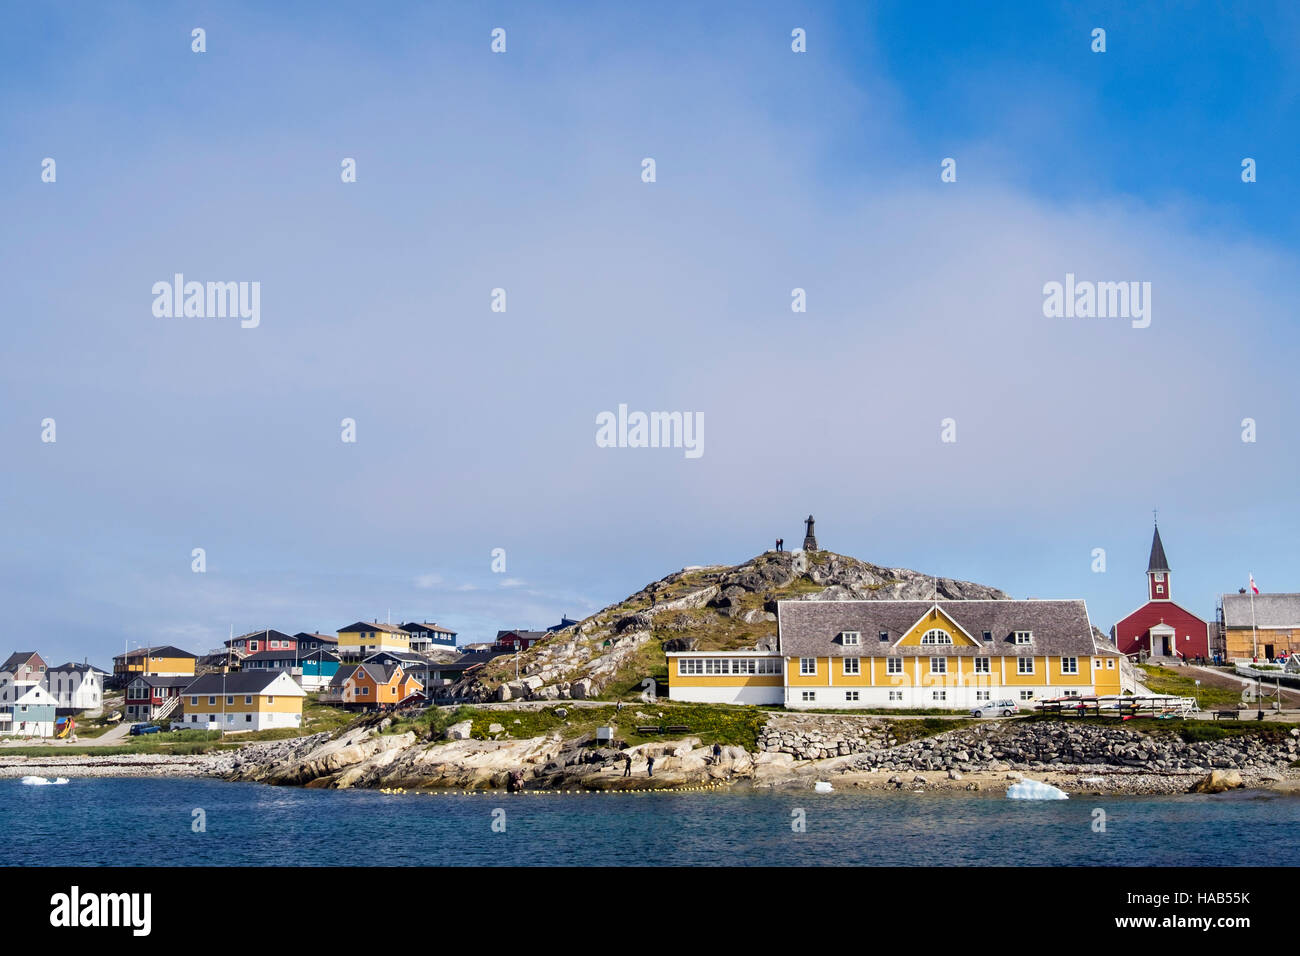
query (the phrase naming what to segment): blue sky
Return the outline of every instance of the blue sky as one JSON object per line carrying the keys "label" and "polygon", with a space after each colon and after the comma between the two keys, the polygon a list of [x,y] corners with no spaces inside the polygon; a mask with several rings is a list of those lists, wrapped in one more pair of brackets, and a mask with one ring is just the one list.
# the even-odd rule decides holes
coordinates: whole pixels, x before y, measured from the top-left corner
{"label": "blue sky", "polygon": [[[471,639],[587,613],[685,565],[744,561],[816,514],[821,545],[874,562],[976,580],[1025,597],[1083,597],[1103,629],[1142,601],[1152,508],[1158,507],[1177,600],[1204,616],[1252,571],[1264,590],[1298,590],[1295,399],[1300,15],[1289,5],[936,4],[560,6],[464,4],[321,9],[318,4],[66,5],[12,10],[0,42],[0,276],[7,294],[0,363],[0,516],[6,529],[0,577],[15,646],[104,663],[128,641],[215,647],[231,628],[334,629],[359,618],[435,619]],[[1152,323],[1043,317],[1042,286],[1065,276],[1153,283]],[[179,271],[194,280],[261,282],[262,323],[153,316],[151,286]],[[618,407],[703,413],[706,451],[595,447],[595,416]],[[507,53],[490,53],[490,30],[507,29]],[[807,29],[808,53],[790,52],[792,28]],[[339,181],[342,158],[357,159],[357,183]],[[191,28],[207,30],[207,53],[190,52]],[[792,288],[807,289],[808,312],[790,312]],[[1107,29],[1107,52],[1090,52],[1092,28]],[[1242,157],[1257,160],[1258,182],[1241,182]],[[939,182],[944,157],[957,159],[957,182]],[[495,287],[508,290],[507,313],[488,308]],[[206,549],[207,573],[190,572],[194,547]],[[57,182],[41,182],[42,158],[57,160]],[[657,182],[640,181],[642,158],[656,159]],[[357,421],[357,442],[340,441],[341,419]],[[491,572],[491,549],[505,548],[507,572]],[[952,417],[958,441],[940,442],[940,420]],[[40,441],[44,418],[56,419],[57,443]],[[1092,549],[1107,550],[1107,572],[1092,572]],[[1245,417],[1257,421],[1257,442],[1240,441]]]}

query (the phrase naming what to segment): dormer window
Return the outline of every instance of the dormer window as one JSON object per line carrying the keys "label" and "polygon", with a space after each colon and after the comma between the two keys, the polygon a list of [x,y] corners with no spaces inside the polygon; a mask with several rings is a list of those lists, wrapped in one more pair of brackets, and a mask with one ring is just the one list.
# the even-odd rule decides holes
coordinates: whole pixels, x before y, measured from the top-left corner
{"label": "dormer window", "polygon": [[855,646],[859,645],[859,632],[849,631],[842,632],[842,643],[846,646]]}
{"label": "dormer window", "polygon": [[922,636],[921,644],[926,645],[949,645],[953,644],[952,637],[946,632],[941,629],[936,628],[928,631]]}
{"label": "dormer window", "polygon": [[993,638],[993,633],[987,630],[983,632],[983,641],[987,643],[988,642],[992,642]]}
{"label": "dormer window", "polygon": [[880,642],[889,642],[889,635],[888,631],[879,631],[879,638]]}
{"label": "dormer window", "polygon": [[1014,635],[1016,645],[1027,645],[1031,643],[1032,639],[1032,631],[1016,631]]}

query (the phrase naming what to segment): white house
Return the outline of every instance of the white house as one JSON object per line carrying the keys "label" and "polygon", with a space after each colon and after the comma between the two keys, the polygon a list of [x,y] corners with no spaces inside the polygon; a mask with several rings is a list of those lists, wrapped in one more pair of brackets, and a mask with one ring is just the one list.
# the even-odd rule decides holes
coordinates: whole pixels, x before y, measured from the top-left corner
{"label": "white house", "polygon": [[47,669],[41,681],[43,687],[55,700],[58,711],[62,713],[84,713],[95,717],[102,713],[104,696],[104,680],[106,672],[85,663],[68,662]]}

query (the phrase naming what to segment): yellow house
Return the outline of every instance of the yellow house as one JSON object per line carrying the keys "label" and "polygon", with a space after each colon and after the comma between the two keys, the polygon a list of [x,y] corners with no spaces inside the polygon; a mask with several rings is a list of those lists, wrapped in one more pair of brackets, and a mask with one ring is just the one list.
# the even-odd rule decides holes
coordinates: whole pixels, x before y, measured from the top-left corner
{"label": "yellow house", "polygon": [[375,622],[359,622],[338,631],[338,655],[344,659],[359,659],[384,651],[409,651],[410,643],[410,633],[399,626]]}
{"label": "yellow house", "polygon": [[139,675],[168,676],[194,676],[197,655],[169,645],[159,647],[138,648],[113,658],[115,678],[126,679]]}
{"label": "yellow house", "polygon": [[1119,694],[1121,654],[1095,638],[1083,601],[982,600],[978,601],[778,601],[778,650],[769,652],[686,652],[668,654],[670,699],[781,705],[792,708],[978,709],[980,705],[1008,699],[1023,703],[1042,698]]}
{"label": "yellow house", "polygon": [[222,674],[208,674],[198,678],[182,690],[179,716],[173,717],[173,728],[223,730],[227,732],[251,731],[289,727],[298,729],[302,724],[302,708],[306,694],[294,679],[285,671],[254,670]]}

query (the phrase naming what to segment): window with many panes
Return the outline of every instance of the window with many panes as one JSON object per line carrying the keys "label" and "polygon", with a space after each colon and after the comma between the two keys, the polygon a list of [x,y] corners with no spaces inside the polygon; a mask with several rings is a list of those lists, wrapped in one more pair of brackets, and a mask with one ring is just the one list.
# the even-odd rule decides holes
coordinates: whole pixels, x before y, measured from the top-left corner
{"label": "window with many panes", "polygon": [[816,697],[815,692],[806,690],[802,692],[801,699],[805,702],[810,702],[815,701]]}
{"label": "window with many panes", "polygon": [[845,692],[845,698],[846,702],[858,702],[860,699],[860,692],[855,690]]}
{"label": "window with many panes", "polygon": [[816,675],[816,666],[817,662],[815,658],[800,658],[800,675]]}
{"label": "window with many panes", "polygon": [[889,658],[887,661],[887,674],[902,674],[903,670],[903,660],[900,658]]}
{"label": "window with many panes", "polygon": [[989,701],[991,698],[991,691],[987,690],[976,690],[976,701]]}
{"label": "window with many panes", "polygon": [[888,699],[891,701],[901,701],[903,697],[902,691],[896,690],[890,690],[888,693]]}
{"label": "window with many panes", "polygon": [[856,675],[860,674],[860,658],[845,658],[843,661],[843,673],[846,675]]}
{"label": "window with many panes", "polygon": [[859,644],[859,632],[853,631],[847,631],[842,634],[843,644],[847,646],[855,646]]}
{"label": "window with many panes", "polygon": [[1017,673],[1022,675],[1034,673],[1034,659],[1031,657],[1021,657],[1017,659]]}
{"label": "window with many panes", "polygon": [[1023,701],[1033,700],[1034,692],[1031,690],[1021,690],[1019,693],[1019,699]]}
{"label": "window with many panes", "polygon": [[1032,637],[1032,631],[1015,631],[1015,643],[1019,645],[1026,645],[1031,643]]}
{"label": "window with many panes", "polygon": [[936,691],[932,691],[932,701],[946,701],[946,691],[942,690],[938,690]]}
{"label": "window with many panes", "polygon": [[1076,657],[1063,657],[1061,660],[1061,670],[1063,674],[1078,674],[1078,661]]}
{"label": "window with many panes", "polygon": [[987,674],[991,673],[991,659],[987,657],[976,657],[974,660],[974,673],[981,674]]}
{"label": "window with many panes", "polygon": [[930,672],[934,674],[944,674],[947,672],[946,663],[946,658],[938,657],[932,657],[930,660]]}
{"label": "window with many panes", "polygon": [[947,632],[937,628],[929,630],[922,636],[921,645],[951,645],[953,642],[952,638]]}

